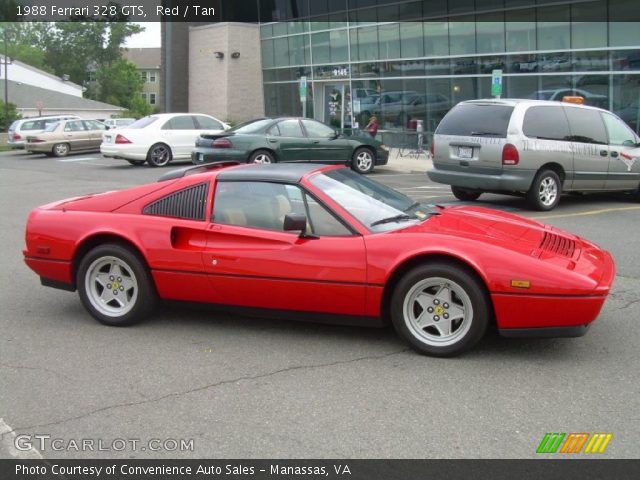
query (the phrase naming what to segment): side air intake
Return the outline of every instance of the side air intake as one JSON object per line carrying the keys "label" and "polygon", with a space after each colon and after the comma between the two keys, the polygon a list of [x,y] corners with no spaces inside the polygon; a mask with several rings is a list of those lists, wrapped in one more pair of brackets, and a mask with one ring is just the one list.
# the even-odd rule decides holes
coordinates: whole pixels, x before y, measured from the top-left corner
{"label": "side air intake", "polygon": [[156,201],[146,206],[143,210],[143,214],[171,217],[194,220],[205,220],[205,213],[208,188],[208,181],[174,193]]}

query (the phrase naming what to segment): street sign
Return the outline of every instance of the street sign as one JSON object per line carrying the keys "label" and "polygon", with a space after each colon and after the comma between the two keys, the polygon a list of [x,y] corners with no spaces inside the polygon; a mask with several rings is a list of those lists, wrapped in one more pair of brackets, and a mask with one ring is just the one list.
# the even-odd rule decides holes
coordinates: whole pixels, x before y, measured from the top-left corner
{"label": "street sign", "polygon": [[302,76],[301,78],[300,76],[300,82],[299,86],[300,98],[302,102],[306,102],[307,92],[307,78],[306,76]]}
{"label": "street sign", "polygon": [[491,95],[498,98],[502,95],[502,74],[503,73],[501,69],[497,69],[492,71],[491,91]]}

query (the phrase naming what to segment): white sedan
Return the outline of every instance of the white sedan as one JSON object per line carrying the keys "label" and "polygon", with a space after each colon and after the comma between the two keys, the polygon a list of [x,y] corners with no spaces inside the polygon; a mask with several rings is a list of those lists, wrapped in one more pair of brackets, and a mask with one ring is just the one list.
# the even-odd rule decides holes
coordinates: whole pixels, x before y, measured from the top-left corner
{"label": "white sedan", "polygon": [[153,167],[165,166],[174,159],[189,159],[197,138],[202,133],[216,134],[231,128],[227,124],[211,116],[193,113],[171,113],[151,115],[138,120],[127,127],[108,131],[103,134],[100,150],[105,157],[127,160],[131,165],[141,165],[146,162]]}

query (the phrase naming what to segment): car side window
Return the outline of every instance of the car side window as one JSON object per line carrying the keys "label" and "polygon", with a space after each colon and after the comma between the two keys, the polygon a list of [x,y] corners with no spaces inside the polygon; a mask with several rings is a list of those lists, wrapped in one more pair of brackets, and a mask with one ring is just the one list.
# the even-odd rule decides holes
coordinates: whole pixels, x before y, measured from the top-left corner
{"label": "car side window", "polygon": [[86,130],[106,130],[106,125],[102,124],[99,122],[91,120],[85,120],[84,122]]}
{"label": "car side window", "polygon": [[335,131],[331,128],[319,122],[312,120],[308,120],[304,119],[302,123],[309,137],[314,138],[333,138],[335,135]]}
{"label": "car side window", "polygon": [[528,108],[525,114],[523,124],[523,132],[527,137],[546,140],[558,140],[565,141],[570,140],[570,134],[568,122],[566,116],[562,107],[550,106],[542,106],[538,107],[532,107]]}
{"label": "car side window", "polygon": [[275,124],[267,131],[267,135],[276,136],[281,136],[281,134],[279,128],[277,124]]}
{"label": "car side window", "polygon": [[223,130],[223,125],[219,122],[211,118],[207,117],[203,115],[196,115],[195,118],[198,124],[198,128],[205,130]]}
{"label": "car side window", "polygon": [[187,115],[181,115],[183,116],[174,117],[167,121],[162,128],[164,130],[193,130],[197,128],[194,122],[194,117]]}
{"label": "car side window", "polygon": [[68,121],[65,126],[64,129],[65,132],[71,132],[84,131],[85,129],[83,123],[83,121],[79,120],[75,120],[77,121]]}
{"label": "car side window", "polygon": [[304,137],[302,130],[298,121],[299,120],[291,119],[289,120],[285,120],[278,123],[279,132],[282,137]]}
{"label": "car side window", "polygon": [[569,107],[563,107],[568,119],[571,132],[571,140],[575,142],[598,144],[607,144],[607,136],[603,122],[598,111],[585,108]]}
{"label": "car side window", "polygon": [[310,227],[310,230],[313,234],[321,236],[351,236],[352,234],[350,230],[346,227],[333,215],[323,206],[308,194],[305,194],[305,198],[307,210],[307,216]]}
{"label": "car side window", "polygon": [[636,142],[637,142],[636,137],[631,129],[619,119],[610,114],[602,113],[602,117],[604,121],[608,133],[609,143],[610,145],[623,146],[635,146]]}

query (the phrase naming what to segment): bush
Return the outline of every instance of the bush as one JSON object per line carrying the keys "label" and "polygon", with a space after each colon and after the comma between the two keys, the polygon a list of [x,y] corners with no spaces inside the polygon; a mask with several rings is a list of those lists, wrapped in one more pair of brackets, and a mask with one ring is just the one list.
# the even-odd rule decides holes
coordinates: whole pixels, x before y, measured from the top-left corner
{"label": "bush", "polygon": [[0,131],[4,131],[6,132],[13,121],[14,121],[20,118],[20,116],[17,112],[15,105],[9,102],[8,107],[7,117],[5,119],[5,105],[4,101],[0,100]]}

